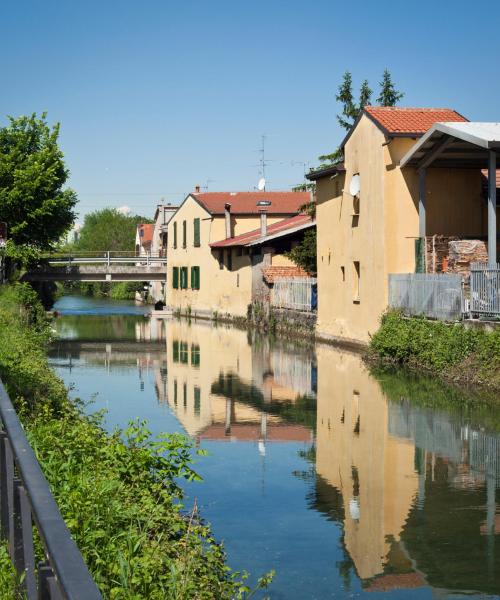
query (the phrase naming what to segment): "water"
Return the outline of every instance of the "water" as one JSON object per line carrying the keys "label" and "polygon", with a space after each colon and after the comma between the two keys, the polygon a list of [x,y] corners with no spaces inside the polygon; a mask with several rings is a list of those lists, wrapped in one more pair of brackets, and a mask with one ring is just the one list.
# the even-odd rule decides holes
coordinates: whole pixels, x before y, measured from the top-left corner
{"label": "water", "polygon": [[253,578],[273,568],[278,572],[268,594],[274,599],[372,598],[423,599],[442,597],[500,598],[500,411],[483,402],[469,403],[464,395],[432,381],[391,374],[370,375],[358,355],[326,346],[280,342],[225,326],[216,326],[207,322],[152,321],[143,316],[145,309],[125,303],[65,297],[54,307],[63,314],[54,322],[62,337],[51,350],[51,362],[68,384],[74,384],[73,395],[94,400],[93,409],[106,408],[108,427],[125,426],[131,418],[147,418],[153,433],[183,431],[210,453],[197,461],[196,469],[205,481],[187,485],[188,503],[196,500],[218,539],[224,539],[230,566],[251,571]]}

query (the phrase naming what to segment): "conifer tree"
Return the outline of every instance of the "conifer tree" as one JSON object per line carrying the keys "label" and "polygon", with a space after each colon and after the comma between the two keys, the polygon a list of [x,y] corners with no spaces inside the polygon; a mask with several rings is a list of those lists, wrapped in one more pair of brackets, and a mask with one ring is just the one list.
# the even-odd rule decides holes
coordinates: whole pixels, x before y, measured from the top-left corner
{"label": "conifer tree", "polygon": [[342,109],[341,113],[337,115],[338,122],[344,129],[349,130],[357,115],[358,110],[354,102],[354,99],[352,91],[352,76],[350,72],[346,71],[343,76],[342,82],[339,87],[336,97],[337,102],[342,103]]}
{"label": "conifer tree", "polygon": [[365,106],[370,105],[371,95],[372,95],[372,91],[369,86],[368,82],[369,81],[365,79],[362,84],[360,90],[359,100],[358,113],[362,111]]}
{"label": "conifer tree", "polygon": [[394,86],[390,72],[386,68],[383,74],[383,78],[379,85],[380,85],[380,94],[377,100],[378,104],[382,106],[395,106],[404,95],[404,93],[397,91]]}

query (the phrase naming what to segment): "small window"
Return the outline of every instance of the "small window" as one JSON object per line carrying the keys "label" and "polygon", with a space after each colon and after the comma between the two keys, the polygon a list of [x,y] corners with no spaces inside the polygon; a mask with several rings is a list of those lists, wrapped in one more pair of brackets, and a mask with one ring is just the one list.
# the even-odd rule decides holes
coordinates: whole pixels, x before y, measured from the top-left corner
{"label": "small window", "polygon": [[340,267],[341,270],[341,274],[342,282],[345,282],[345,267],[343,266]]}
{"label": "small window", "polygon": [[232,269],[232,249],[230,248],[228,249],[227,250],[227,268],[230,272]]}
{"label": "small window", "polygon": [[174,222],[173,225],[173,248],[176,249],[177,247],[177,222]]}
{"label": "small window", "polygon": [[195,247],[200,247],[200,218],[195,218],[193,222],[193,243]]}
{"label": "small window", "polygon": [[173,289],[178,289],[179,287],[179,267],[173,267],[172,272],[173,277],[172,278],[172,283]]}
{"label": "small window", "polygon": [[199,290],[200,288],[200,267],[198,266],[195,266],[191,267],[191,288],[194,290]]}
{"label": "small window", "polygon": [[185,248],[186,248],[187,244],[187,223],[185,219],[183,222],[183,227],[182,236],[183,234],[182,241],[182,247]]}
{"label": "small window", "polygon": [[354,261],[353,264],[353,302],[359,303],[360,301],[360,261]]}

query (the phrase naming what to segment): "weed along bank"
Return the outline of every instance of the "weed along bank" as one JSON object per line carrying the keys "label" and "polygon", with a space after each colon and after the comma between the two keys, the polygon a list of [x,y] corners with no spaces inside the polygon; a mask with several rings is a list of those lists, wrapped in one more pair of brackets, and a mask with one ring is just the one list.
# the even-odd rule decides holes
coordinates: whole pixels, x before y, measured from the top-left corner
{"label": "weed along bank", "polygon": [[[367,343],[379,326],[381,316],[389,304],[389,275],[464,271],[467,276],[472,260],[488,260],[488,243],[491,254],[496,247],[496,210],[485,194],[485,168],[489,167],[486,149],[459,148],[464,142],[462,131],[474,125],[453,109],[378,107],[366,106],[341,144],[344,162],[310,173],[307,178],[316,183],[318,297],[317,333],[322,338]],[[455,142],[444,138],[441,126],[450,128],[449,136],[456,141],[456,148],[440,162],[436,160],[440,152]],[[474,257],[466,254],[469,247],[476,249]],[[490,166],[490,179],[495,176],[495,169]],[[425,144],[418,142],[424,136]]]}
{"label": "weed along bank", "polygon": [[300,207],[310,202],[310,194],[306,192],[216,192],[200,193],[196,192],[188,195],[168,224],[168,278],[166,298],[166,305],[174,311],[206,317],[221,316],[246,317],[258,276],[262,280],[262,266],[293,265],[283,256],[264,252],[262,244],[251,245],[243,243],[244,234],[250,234],[249,243],[279,232],[279,223],[298,215]]}

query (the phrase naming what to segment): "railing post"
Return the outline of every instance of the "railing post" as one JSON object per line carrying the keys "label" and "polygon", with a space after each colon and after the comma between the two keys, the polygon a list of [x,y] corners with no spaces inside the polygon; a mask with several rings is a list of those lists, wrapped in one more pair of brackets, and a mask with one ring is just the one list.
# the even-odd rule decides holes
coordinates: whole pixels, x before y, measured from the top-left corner
{"label": "railing post", "polygon": [[14,541],[13,524],[13,506],[14,498],[13,490],[14,468],[13,457],[6,431],[0,431],[0,490],[1,496],[0,519],[2,537],[8,542],[9,550],[9,554],[13,556]]}
{"label": "railing post", "polygon": [[110,264],[110,251],[107,251],[106,255],[107,257],[107,265],[109,268]]}
{"label": "railing post", "polygon": [[25,488],[23,486],[21,480],[16,478],[14,482],[14,564],[19,575],[24,575],[24,579],[22,584],[28,599],[35,599],[37,594],[36,587],[33,539],[33,525],[30,507]]}
{"label": "railing post", "polygon": [[150,262],[150,254],[149,250],[146,254],[147,259],[146,263],[149,268]]}

